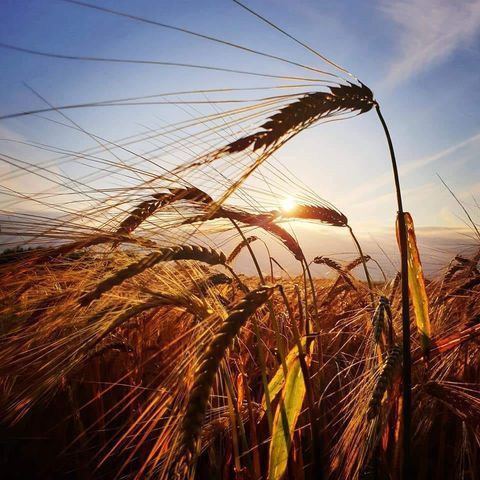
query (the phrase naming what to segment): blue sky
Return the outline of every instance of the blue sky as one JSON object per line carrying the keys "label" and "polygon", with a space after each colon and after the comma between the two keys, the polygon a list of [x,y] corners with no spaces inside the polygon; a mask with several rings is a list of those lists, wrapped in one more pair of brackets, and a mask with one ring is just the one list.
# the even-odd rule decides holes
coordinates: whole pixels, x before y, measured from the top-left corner
{"label": "blue sky", "polygon": [[[392,132],[400,166],[406,206],[416,221],[419,238],[434,266],[438,255],[469,242],[462,212],[436,175],[440,175],[478,219],[479,215],[474,198],[480,196],[479,148],[480,144],[480,1],[416,0],[337,1],[333,2],[270,0],[249,0],[247,5],[352,72],[375,92]],[[282,75],[306,74],[300,69],[183,34],[55,0],[1,0],[0,9],[2,20],[0,43],[64,54],[198,63]],[[365,241],[384,241],[393,245],[392,227],[396,208],[385,141],[377,118],[372,112],[347,122],[327,124],[306,131],[277,155],[309,186],[344,211]],[[0,115],[44,107],[44,103],[25,86],[25,82],[54,105],[100,100],[199,88],[271,85],[276,81],[223,73],[148,65],[107,64],[43,58],[0,48]],[[112,8],[232,41],[322,69],[322,61],[229,1],[90,0],[97,5]],[[118,139],[149,126],[181,118],[182,111],[158,106],[74,110],[68,112],[69,117],[86,129],[111,140]],[[0,121],[1,138],[19,138],[76,150],[89,147],[91,139],[33,116]],[[49,158],[45,153],[33,152],[1,141],[0,153],[23,155],[31,163]],[[9,188],[33,190],[36,182],[27,179],[8,184]],[[62,166],[64,174],[72,175],[79,166],[74,164]],[[3,165],[0,174],[11,172],[11,166]],[[47,118],[60,119],[54,112]]]}

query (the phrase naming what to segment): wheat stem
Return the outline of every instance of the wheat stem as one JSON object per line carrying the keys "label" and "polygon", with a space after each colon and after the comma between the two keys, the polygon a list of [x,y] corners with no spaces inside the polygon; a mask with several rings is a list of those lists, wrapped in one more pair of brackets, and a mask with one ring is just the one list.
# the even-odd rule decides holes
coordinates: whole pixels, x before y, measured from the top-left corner
{"label": "wheat stem", "polygon": [[402,312],[403,365],[403,406],[402,413],[403,435],[403,467],[402,476],[404,480],[411,478],[411,460],[410,455],[411,433],[411,360],[409,306],[408,273],[407,236],[398,170],[393,144],[387,125],[381,112],[379,104],[376,102],[375,107],[386,136],[391,158],[398,208],[398,219],[401,260]]}

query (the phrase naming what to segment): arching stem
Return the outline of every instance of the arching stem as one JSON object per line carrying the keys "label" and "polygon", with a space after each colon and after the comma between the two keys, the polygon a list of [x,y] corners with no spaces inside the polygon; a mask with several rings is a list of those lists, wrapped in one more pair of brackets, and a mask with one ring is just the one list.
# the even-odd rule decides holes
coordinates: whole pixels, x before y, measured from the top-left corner
{"label": "arching stem", "polygon": [[392,164],[398,208],[398,224],[401,261],[402,313],[403,360],[403,413],[402,417],[403,431],[403,467],[402,476],[404,480],[411,478],[410,474],[411,470],[411,458],[410,454],[411,436],[411,360],[410,337],[409,300],[407,242],[406,227],[397,165],[392,140],[388,128],[380,110],[380,106],[376,102],[375,107],[386,136],[389,148]]}

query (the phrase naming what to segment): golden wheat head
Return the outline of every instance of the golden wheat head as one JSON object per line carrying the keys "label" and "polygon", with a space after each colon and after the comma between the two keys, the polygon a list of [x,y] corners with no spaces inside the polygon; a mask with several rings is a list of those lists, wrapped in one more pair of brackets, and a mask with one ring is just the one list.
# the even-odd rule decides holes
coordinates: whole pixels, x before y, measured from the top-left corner
{"label": "golden wheat head", "polygon": [[181,260],[194,260],[206,263],[211,265],[226,264],[226,257],[224,253],[210,248],[198,246],[183,245],[178,246],[163,248],[144,257],[140,261],[132,263],[124,269],[119,271],[98,284],[94,291],[86,294],[80,298],[80,304],[85,306],[97,299],[104,293],[128,279],[137,275],[161,262]]}
{"label": "golden wheat head", "polygon": [[180,452],[179,463],[176,467],[177,472],[191,462],[195,454],[209,397],[217,371],[228,347],[231,342],[238,334],[241,328],[252,314],[270,298],[274,287],[267,287],[263,286],[248,293],[241,302],[237,304],[224,321],[218,332],[214,335],[206,349],[200,356],[196,370],[194,382],[190,392],[185,415],[182,422],[180,435],[178,443],[178,451]]}

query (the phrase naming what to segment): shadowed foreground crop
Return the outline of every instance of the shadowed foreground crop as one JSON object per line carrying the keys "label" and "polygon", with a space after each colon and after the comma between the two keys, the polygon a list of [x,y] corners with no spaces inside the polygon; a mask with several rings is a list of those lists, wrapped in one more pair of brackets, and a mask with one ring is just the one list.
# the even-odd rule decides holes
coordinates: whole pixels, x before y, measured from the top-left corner
{"label": "shadowed foreground crop", "polygon": [[[10,478],[94,478],[172,476],[195,459],[197,478],[261,478],[276,468],[272,463],[271,428],[278,428],[275,412],[296,393],[285,387],[283,368],[300,376],[303,370],[297,366],[299,340],[312,401],[301,401],[289,446],[286,478],[312,478],[322,472],[324,478],[389,478],[399,469],[400,362],[399,347],[400,318],[398,281],[374,284],[376,295],[383,295],[375,312],[369,304],[367,286],[344,267],[335,280],[315,280],[318,317],[305,278],[263,278],[270,287],[262,292],[256,279],[232,276],[228,268],[210,266],[198,260],[168,260],[131,277],[86,306],[79,304],[84,292],[93,292],[100,279],[109,278],[136,262],[138,254],[103,246],[45,260],[44,251],[27,252],[2,266],[2,412],[11,426],[2,426],[3,468],[12,472]],[[461,258],[442,277],[428,284],[432,338],[428,361],[422,357],[419,341],[413,337],[413,422],[414,478],[423,478],[426,471],[438,478],[477,478],[480,405],[478,390],[479,373],[480,295],[475,289],[479,284],[475,261]],[[312,434],[317,437],[321,457],[312,459]],[[261,376],[269,382],[269,410]],[[317,416],[312,430],[310,407]],[[276,285],[282,285],[284,296]]]}

